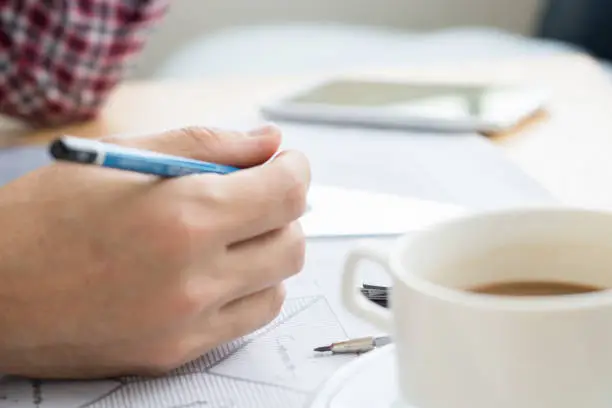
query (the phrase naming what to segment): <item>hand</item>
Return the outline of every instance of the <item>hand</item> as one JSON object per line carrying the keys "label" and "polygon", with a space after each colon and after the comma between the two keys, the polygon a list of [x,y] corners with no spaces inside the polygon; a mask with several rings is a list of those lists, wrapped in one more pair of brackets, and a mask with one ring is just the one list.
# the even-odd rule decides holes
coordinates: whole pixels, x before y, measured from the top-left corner
{"label": "hand", "polygon": [[218,132],[205,129],[186,129],[149,137],[105,140],[114,143],[242,167],[256,166],[227,175],[195,175],[165,180],[129,172],[65,163],[59,163],[40,169],[0,189],[0,373],[43,378],[89,378],[128,374],[156,374],[166,372],[200,356],[215,346],[260,328],[278,315],[284,299],[282,281],[301,270],[304,259],[304,239],[297,219],[305,212],[310,173],[306,158],[297,152],[283,152],[263,166],[257,166],[272,157],[280,145],[280,133],[271,127],[252,135]]}

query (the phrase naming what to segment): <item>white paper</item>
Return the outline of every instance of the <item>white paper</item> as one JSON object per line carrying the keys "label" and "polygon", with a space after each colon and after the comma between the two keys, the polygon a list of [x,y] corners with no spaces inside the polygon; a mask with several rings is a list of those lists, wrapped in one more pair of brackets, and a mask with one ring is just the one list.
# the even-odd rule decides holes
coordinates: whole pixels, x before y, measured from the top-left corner
{"label": "white paper", "polygon": [[305,235],[310,238],[358,236],[396,235],[423,228],[462,214],[466,211],[458,206],[431,201],[354,189],[347,189],[329,186],[313,185],[310,190],[308,196],[308,202],[311,209],[302,217],[301,222]]}
{"label": "white paper", "polygon": [[549,192],[507,158],[503,150],[484,137],[475,134],[410,132],[395,130],[367,129],[281,123],[277,125],[283,130],[283,149],[294,149],[304,152],[310,160],[314,184],[343,187],[450,204],[474,210],[507,208],[519,205],[551,204],[556,201]]}

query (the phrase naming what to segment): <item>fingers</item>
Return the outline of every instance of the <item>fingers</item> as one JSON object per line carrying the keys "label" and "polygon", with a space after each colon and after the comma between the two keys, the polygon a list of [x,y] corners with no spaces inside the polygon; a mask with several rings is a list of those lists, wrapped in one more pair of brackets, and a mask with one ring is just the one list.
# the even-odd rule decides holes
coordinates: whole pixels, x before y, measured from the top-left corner
{"label": "fingers", "polygon": [[235,166],[241,168],[254,166],[265,162],[277,152],[281,141],[280,131],[276,127],[269,126],[247,133],[225,131],[202,127],[192,127],[169,131],[158,135],[123,138],[119,137],[111,137],[104,140],[104,141],[130,147],[134,147],[183,157]]}
{"label": "fingers", "polygon": [[303,154],[296,152],[283,152],[266,165],[244,170],[220,177],[194,176],[179,182],[187,183],[190,190],[201,191],[203,207],[215,214],[215,222],[217,229],[228,243],[237,243],[283,227],[302,216],[306,208],[306,197],[310,182],[310,170],[308,161]]}
{"label": "fingers", "polygon": [[217,346],[251,333],[271,322],[280,314],[285,298],[285,289],[281,284],[258,292],[225,305],[215,316],[205,315],[199,321],[195,321],[189,341],[190,344],[186,347],[189,351],[183,359],[182,363],[194,360]]}
{"label": "fingers", "polygon": [[301,271],[304,265],[305,251],[305,239],[300,224],[296,221],[286,227],[233,246],[228,249],[226,258],[227,266],[223,269],[229,273],[224,277],[232,291],[229,295],[234,299],[245,296],[277,284]]}
{"label": "fingers", "polygon": [[306,209],[306,197],[311,175],[308,160],[299,152],[282,152],[262,166],[257,165],[265,162],[279,150],[280,134],[273,126],[259,131],[255,136],[232,132],[215,131],[204,128],[191,128],[167,132],[157,136],[130,138],[114,138],[111,142],[155,151],[248,168],[237,172],[222,176],[206,174],[183,177],[165,181],[164,186],[170,190],[167,195],[171,201],[199,200],[202,214],[192,214],[191,219],[209,220],[214,218],[214,226],[206,225],[206,229],[213,232],[228,245],[252,238],[283,227],[300,217]]}
{"label": "fingers", "polygon": [[221,331],[226,340],[236,338],[250,333],[264,326],[272,321],[280,312],[285,299],[286,293],[283,285],[279,284],[274,286],[236,300],[226,305],[220,310],[219,317],[224,327]]}

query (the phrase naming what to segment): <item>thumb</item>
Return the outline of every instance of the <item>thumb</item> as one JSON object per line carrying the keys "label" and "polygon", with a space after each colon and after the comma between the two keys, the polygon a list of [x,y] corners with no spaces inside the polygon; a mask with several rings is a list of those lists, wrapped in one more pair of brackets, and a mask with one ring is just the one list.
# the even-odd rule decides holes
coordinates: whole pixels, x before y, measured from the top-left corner
{"label": "thumb", "polygon": [[166,154],[239,167],[250,167],[264,163],[278,151],[281,141],[281,133],[279,129],[273,126],[266,126],[247,133],[227,131],[203,127],[190,127],[169,131],[156,135],[133,137],[112,137],[104,139],[105,142],[118,144],[123,146],[149,150]]}

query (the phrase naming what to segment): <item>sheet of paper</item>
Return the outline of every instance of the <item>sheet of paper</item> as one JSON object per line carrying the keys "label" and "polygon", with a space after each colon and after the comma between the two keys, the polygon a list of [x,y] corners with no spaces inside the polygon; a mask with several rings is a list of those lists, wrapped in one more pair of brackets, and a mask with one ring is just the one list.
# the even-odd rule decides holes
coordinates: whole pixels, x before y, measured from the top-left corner
{"label": "sheet of paper", "polygon": [[51,162],[47,150],[43,147],[36,146],[32,147],[23,147],[0,149],[0,186],[1,186],[33,170],[43,166]]}
{"label": "sheet of paper", "polygon": [[297,124],[293,123],[277,123],[283,133],[283,148],[303,150],[310,160],[314,184],[338,186],[451,204],[475,210],[505,208],[520,205],[536,205],[557,203],[547,190],[526,174],[507,158],[502,150],[484,137],[474,134],[413,132]]}
{"label": "sheet of paper", "polygon": [[312,238],[341,237],[357,236],[398,235],[408,231],[414,231],[441,221],[464,214],[466,211],[462,208],[454,205],[426,200],[396,196],[391,194],[375,193],[363,190],[338,188],[332,186],[312,185],[308,195],[308,202],[311,208],[302,218],[301,222],[305,235]]}

